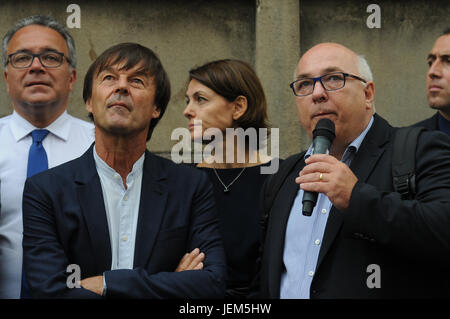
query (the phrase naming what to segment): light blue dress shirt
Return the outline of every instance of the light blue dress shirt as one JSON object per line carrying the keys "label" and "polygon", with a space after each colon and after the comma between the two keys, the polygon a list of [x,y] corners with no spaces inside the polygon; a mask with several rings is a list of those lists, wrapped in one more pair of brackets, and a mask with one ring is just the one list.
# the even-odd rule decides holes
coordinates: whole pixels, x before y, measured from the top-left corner
{"label": "light blue dress shirt", "polygon": [[[321,245],[327,221],[332,204],[328,198],[324,194],[320,193],[315,207],[311,216],[304,216],[302,213],[302,200],[304,191],[299,189],[290,213],[287,225],[286,231],[283,260],[286,271],[282,273],[281,279],[280,296],[281,299],[292,299],[296,298],[305,299],[310,299],[310,288],[314,276]],[[373,116],[365,129],[346,149],[341,161],[349,166],[371,126],[373,122]],[[305,159],[312,154],[312,144],[305,155]]]}
{"label": "light blue dress shirt", "polygon": [[144,159],[145,153],[136,161],[126,179],[127,188],[125,188],[121,176],[97,155],[95,145],[93,149],[96,168],[100,179],[104,201],[110,237],[112,260],[111,270],[122,269],[133,269],[134,256],[136,233],[139,210]]}

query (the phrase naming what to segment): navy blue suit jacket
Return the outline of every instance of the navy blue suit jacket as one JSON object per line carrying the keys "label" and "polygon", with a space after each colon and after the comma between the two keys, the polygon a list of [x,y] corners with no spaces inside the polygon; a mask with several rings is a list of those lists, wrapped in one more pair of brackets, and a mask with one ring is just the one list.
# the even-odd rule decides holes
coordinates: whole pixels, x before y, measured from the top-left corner
{"label": "navy blue suit jacket", "polygon": [[[96,170],[93,154],[93,145],[79,158],[34,176],[26,181],[23,199],[24,247],[24,268],[32,296],[40,298],[90,298],[99,296],[83,288],[68,288],[66,282],[69,274],[65,271],[69,264],[78,264],[81,270],[81,279],[105,273],[107,297],[158,298],[222,298],[225,290],[226,262],[216,217],[216,209],[211,185],[203,172],[181,165],[177,165],[168,160],[154,155],[146,151],[143,169],[142,186],[134,256],[134,269],[111,270],[111,245],[100,180]],[[206,254],[203,271],[174,272],[183,255],[197,247]]]}
{"label": "navy blue suit jacket", "polygon": [[430,130],[439,130],[438,117],[438,112],[436,112],[433,116],[429,118],[414,124],[413,126],[424,127]]}

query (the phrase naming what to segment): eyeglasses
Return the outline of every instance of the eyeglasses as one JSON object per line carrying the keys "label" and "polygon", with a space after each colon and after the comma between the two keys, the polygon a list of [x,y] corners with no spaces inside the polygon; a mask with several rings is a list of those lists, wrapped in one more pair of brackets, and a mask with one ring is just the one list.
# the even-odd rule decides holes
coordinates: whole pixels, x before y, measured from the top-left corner
{"label": "eyeglasses", "polygon": [[290,84],[290,86],[296,96],[304,96],[312,94],[316,83],[318,80],[322,84],[323,88],[328,91],[332,91],[340,89],[344,87],[346,81],[346,77],[351,77],[366,83],[367,81],[357,76],[350,74],[342,72],[334,72],[323,75],[319,77],[311,78],[303,78],[295,81]]}
{"label": "eyeglasses", "polygon": [[71,63],[70,59],[65,56],[64,53],[56,51],[45,51],[40,53],[35,54],[26,52],[18,52],[8,55],[8,59],[12,67],[20,69],[27,68],[31,66],[35,58],[37,57],[42,65],[47,68],[56,68],[62,65],[65,57],[69,64]]}

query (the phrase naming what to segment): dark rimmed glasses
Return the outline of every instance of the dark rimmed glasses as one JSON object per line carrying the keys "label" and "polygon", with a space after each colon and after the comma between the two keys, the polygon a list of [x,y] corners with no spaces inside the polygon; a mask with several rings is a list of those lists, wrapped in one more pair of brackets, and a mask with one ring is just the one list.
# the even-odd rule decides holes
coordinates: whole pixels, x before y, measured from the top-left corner
{"label": "dark rimmed glasses", "polygon": [[316,83],[318,81],[322,84],[323,88],[328,91],[334,91],[345,87],[346,77],[351,77],[363,82],[366,83],[367,81],[358,76],[342,72],[332,72],[319,77],[311,78],[302,78],[295,81],[290,84],[290,86],[296,96],[304,96],[312,94]]}
{"label": "dark rimmed glasses", "polygon": [[19,69],[22,69],[30,67],[37,56],[42,66],[49,68],[56,68],[62,65],[65,57],[69,64],[71,63],[70,59],[65,56],[64,53],[56,51],[46,51],[39,53],[35,54],[28,52],[19,51],[8,55],[8,60],[12,67]]}

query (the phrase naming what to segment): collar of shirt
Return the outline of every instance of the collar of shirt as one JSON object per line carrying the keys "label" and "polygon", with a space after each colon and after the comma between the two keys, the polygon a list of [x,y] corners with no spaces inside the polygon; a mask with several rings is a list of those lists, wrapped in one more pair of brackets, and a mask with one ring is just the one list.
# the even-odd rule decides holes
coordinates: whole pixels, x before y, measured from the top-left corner
{"label": "collar of shirt", "polygon": [[[38,128],[33,125],[15,111],[12,113],[11,122],[10,126],[14,137],[17,142],[23,138],[27,136],[34,130]],[[59,117],[48,126],[45,129],[49,130],[49,132],[65,141],[67,140],[70,132],[71,123],[68,116],[67,111],[64,111]]]}
{"label": "collar of shirt", "polygon": [[445,133],[450,136],[450,121],[449,121],[446,119],[438,112],[438,122],[439,130]]}
{"label": "collar of shirt", "polygon": [[110,238],[112,258],[111,263],[111,270],[120,269],[133,269],[134,259],[135,244],[140,202],[143,171],[143,165],[145,153],[134,163],[132,170],[128,175],[126,179],[126,190],[119,174],[97,155],[95,144],[93,149],[95,162],[100,180],[101,184]]}
{"label": "collar of shirt", "polygon": [[[114,179],[114,176],[117,176],[118,173],[112,168],[102,159],[97,155],[95,144],[94,145],[93,150],[95,163],[99,174],[100,175]],[[132,171],[128,175],[126,181],[128,187],[132,181],[137,177],[141,175],[143,170],[143,166],[145,155],[145,151],[142,155],[133,165]],[[120,180],[120,185],[123,182]]]}
{"label": "collar of shirt", "polygon": [[[346,149],[342,158],[342,162],[346,163],[349,167],[352,159],[353,159],[353,155],[358,151],[366,135],[370,129],[373,123],[374,119],[374,117],[372,116],[367,126],[359,136],[348,145]],[[311,144],[305,154],[304,159],[308,158],[312,154],[313,144]]]}

